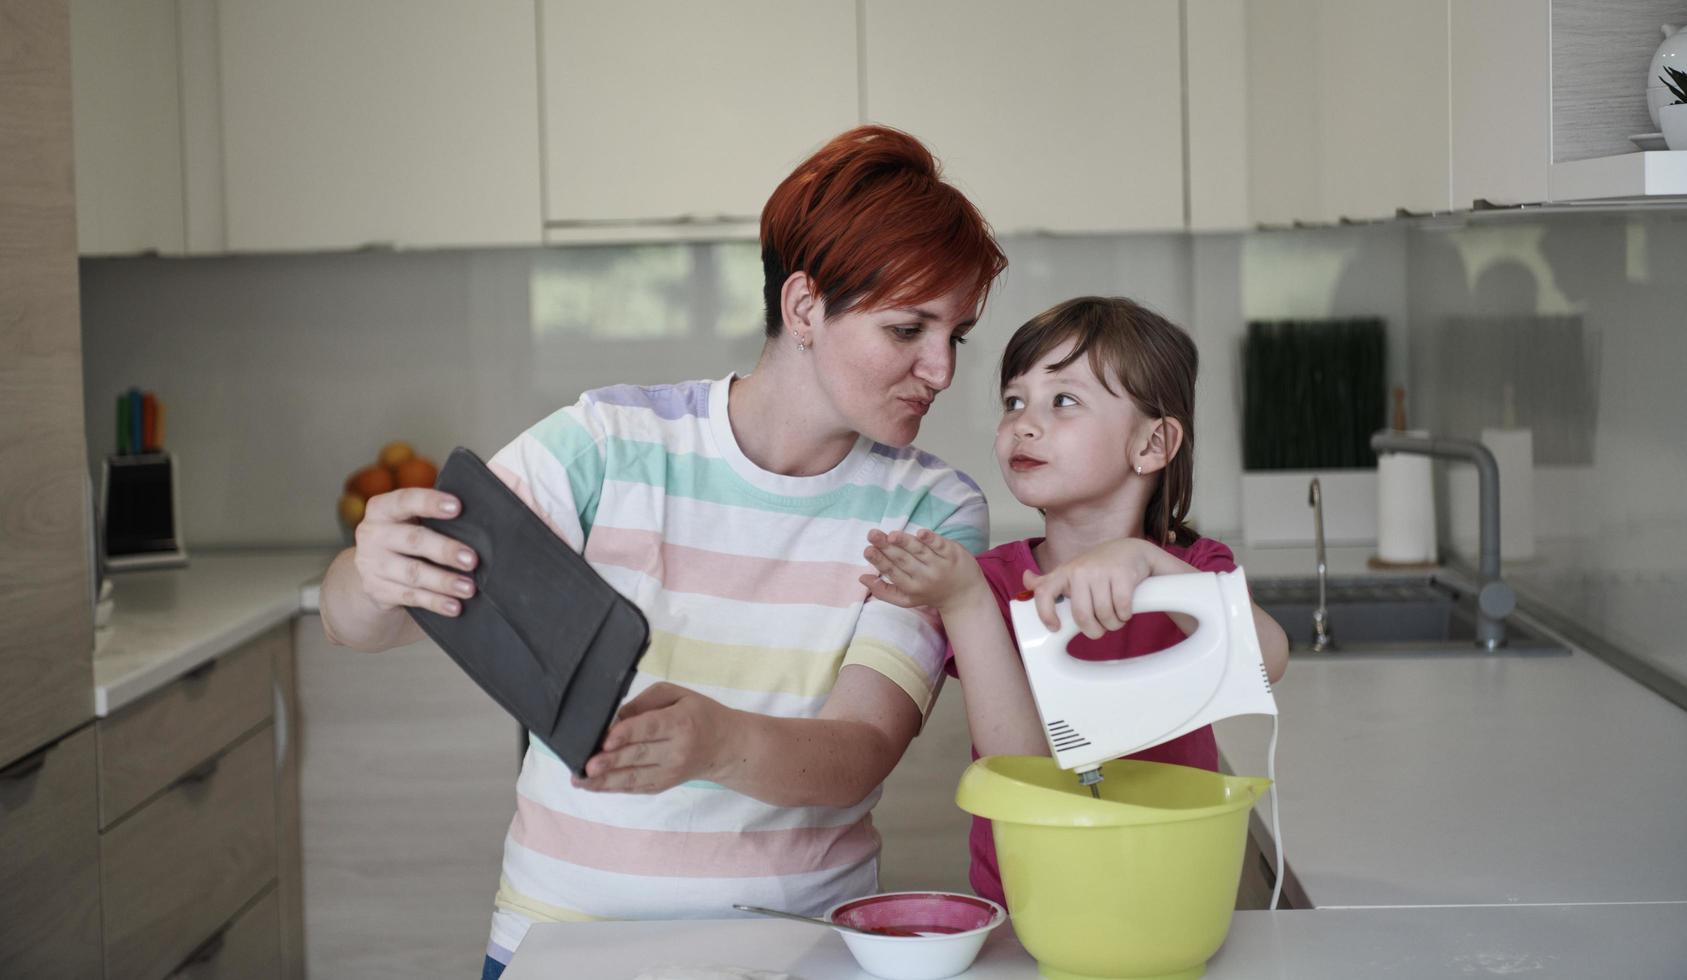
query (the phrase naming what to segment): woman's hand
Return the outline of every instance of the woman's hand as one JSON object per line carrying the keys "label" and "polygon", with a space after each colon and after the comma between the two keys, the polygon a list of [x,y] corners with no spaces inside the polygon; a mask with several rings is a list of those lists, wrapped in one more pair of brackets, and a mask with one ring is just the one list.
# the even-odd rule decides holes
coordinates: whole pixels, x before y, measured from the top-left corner
{"label": "woman's hand", "polygon": [[[1054,602],[1063,595],[1069,598],[1073,617],[1085,636],[1095,640],[1107,632],[1121,629],[1132,614],[1132,597],[1138,585],[1152,575],[1196,570],[1142,539],[1124,538],[1105,543],[1043,575],[1027,571],[1024,576],[1025,588],[1034,592],[1039,618],[1052,630],[1060,628]],[[1183,568],[1171,567],[1172,562]]]}
{"label": "woman's hand", "polygon": [[428,488],[406,488],[374,496],[367,503],[365,515],[356,530],[355,567],[362,590],[378,608],[419,607],[447,616],[459,615],[462,600],[475,594],[473,579],[457,572],[473,570],[478,559],[472,550],[453,539],[415,523],[418,517],[454,518],[461,506],[454,496]]}
{"label": "woman's hand", "polygon": [[712,778],[730,740],[735,711],[697,692],[665,682],[658,682],[622,706],[604,738],[602,750],[587,761],[584,774],[575,774],[572,785],[592,791],[634,793],[657,793],[695,778]]}
{"label": "woman's hand", "polygon": [[861,581],[874,597],[904,607],[928,606],[940,612],[958,605],[973,589],[988,589],[975,559],[964,547],[927,529],[922,529],[913,535],[900,531],[888,533],[875,529],[868,533],[869,546],[863,555],[879,574],[861,576]]}

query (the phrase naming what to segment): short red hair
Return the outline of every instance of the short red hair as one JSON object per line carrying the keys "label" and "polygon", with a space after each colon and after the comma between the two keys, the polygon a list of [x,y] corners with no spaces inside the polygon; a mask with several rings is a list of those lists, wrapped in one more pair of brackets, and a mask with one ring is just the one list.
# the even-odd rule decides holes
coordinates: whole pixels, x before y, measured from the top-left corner
{"label": "short red hair", "polygon": [[909,134],[884,126],[861,126],[837,136],[801,164],[775,189],[763,210],[760,223],[767,336],[776,338],[782,330],[781,289],[792,272],[802,271],[815,281],[830,317],[857,307],[868,309],[917,305],[965,288],[975,309],[982,307],[994,279],[1007,267],[1006,259],[981,213],[960,191],[942,179],[940,165],[928,148]]}

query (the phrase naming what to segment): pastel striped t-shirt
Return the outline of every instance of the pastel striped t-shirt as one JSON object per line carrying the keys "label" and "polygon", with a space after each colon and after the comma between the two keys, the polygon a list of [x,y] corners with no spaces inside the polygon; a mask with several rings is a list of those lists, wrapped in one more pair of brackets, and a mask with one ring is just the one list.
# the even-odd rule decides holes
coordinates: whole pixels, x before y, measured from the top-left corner
{"label": "pastel striped t-shirt", "polygon": [[[861,436],[845,459],[821,476],[788,477],[760,469],[740,451],[726,413],[731,377],[717,381],[594,390],[530,428],[494,456],[489,465],[550,527],[646,613],[652,634],[628,698],[662,680],[696,690],[732,708],[785,717],[816,717],[844,665],[861,665],[888,677],[925,713],[942,684],[945,642],[935,616],[871,600],[857,577],[871,570],[862,556],[868,529],[931,528],[978,553],[988,540],[986,503],[976,483],[918,449],[891,449]],[[573,787],[565,764],[531,738],[517,787],[517,809],[508,834],[488,954],[506,963],[532,922],[609,918],[700,918],[729,916],[734,902],[813,912],[876,889],[879,839],[870,817],[879,789],[851,808],[772,806],[714,783],[694,781],[655,795],[596,793]]]}

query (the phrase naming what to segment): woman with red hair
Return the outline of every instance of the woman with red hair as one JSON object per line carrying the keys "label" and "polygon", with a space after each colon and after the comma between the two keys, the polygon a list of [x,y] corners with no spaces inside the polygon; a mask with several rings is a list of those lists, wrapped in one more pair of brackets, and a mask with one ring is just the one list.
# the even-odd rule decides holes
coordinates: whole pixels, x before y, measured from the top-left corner
{"label": "woman with red hair", "polygon": [[[884,780],[924,721],[942,676],[945,643],[933,614],[868,599],[860,542],[868,530],[931,530],[977,553],[989,543],[985,499],[967,476],[911,446],[931,402],[952,383],[956,354],[1006,261],[978,210],[941,176],[931,152],[909,135],[879,126],[844,132],[796,168],[774,191],[760,219],[768,337],[752,374],[661,386],[599,388],[529,428],[489,462],[517,495],[647,615],[653,639],[601,752],[576,773],[532,738],[519,779],[483,976],[496,978],[533,922],[617,918],[720,917],[738,902],[814,913],[877,888],[878,837],[868,816]],[[336,558],[323,581],[321,612],[330,640],[361,649],[382,649],[421,638],[406,605],[455,616],[473,593],[474,554],[452,539],[417,525],[416,517],[452,517],[459,504],[445,493],[413,487],[372,498],[353,547]]]}

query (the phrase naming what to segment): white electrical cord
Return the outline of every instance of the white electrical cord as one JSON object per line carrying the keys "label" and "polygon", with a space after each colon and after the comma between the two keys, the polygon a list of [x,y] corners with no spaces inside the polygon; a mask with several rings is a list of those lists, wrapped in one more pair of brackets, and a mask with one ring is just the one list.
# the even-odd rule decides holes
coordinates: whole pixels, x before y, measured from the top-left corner
{"label": "white electrical cord", "polygon": [[1269,909],[1277,910],[1285,874],[1275,769],[1275,757],[1279,726],[1279,718],[1275,713],[1272,717],[1273,728],[1268,748],[1267,773],[1270,784],[1269,792],[1271,803],[1272,834],[1275,852],[1275,865],[1274,884]]}

